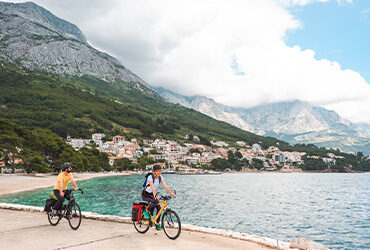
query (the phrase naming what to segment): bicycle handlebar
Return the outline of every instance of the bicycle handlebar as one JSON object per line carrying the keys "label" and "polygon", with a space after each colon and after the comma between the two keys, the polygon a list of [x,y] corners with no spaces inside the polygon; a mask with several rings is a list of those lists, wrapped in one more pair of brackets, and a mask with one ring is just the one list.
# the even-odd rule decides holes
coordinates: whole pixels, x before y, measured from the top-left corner
{"label": "bicycle handlebar", "polygon": [[83,191],[80,187],[78,190],[70,189],[68,190],[72,192],[76,191],[80,191],[82,195],[83,193]]}

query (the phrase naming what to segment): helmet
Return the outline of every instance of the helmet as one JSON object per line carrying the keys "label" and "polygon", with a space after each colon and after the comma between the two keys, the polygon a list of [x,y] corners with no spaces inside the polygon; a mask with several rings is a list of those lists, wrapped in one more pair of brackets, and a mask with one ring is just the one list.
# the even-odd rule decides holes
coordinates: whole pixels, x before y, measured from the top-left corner
{"label": "helmet", "polygon": [[69,163],[67,162],[63,164],[62,169],[64,171],[70,167],[73,166]]}
{"label": "helmet", "polygon": [[153,167],[153,171],[162,169],[161,165],[154,165]]}

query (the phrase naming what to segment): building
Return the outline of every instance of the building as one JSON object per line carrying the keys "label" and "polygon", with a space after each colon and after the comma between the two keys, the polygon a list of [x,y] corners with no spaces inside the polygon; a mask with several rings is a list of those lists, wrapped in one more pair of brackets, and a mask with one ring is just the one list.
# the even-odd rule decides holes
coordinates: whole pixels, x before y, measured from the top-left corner
{"label": "building", "polygon": [[122,136],[116,135],[118,136],[113,136],[112,139],[113,142],[118,144],[122,144],[125,140],[125,138],[126,137]]}

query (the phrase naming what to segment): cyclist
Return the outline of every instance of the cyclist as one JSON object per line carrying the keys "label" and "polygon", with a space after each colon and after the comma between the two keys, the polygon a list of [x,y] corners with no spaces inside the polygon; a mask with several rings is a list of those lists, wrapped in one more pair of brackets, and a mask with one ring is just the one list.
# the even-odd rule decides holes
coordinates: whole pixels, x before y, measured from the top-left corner
{"label": "cyclist", "polygon": [[62,169],[63,171],[58,175],[56,185],[55,183],[54,190],[54,194],[57,198],[58,200],[56,204],[54,206],[54,210],[61,210],[62,208],[63,203],[65,200],[65,198],[69,199],[69,196],[71,191],[67,190],[67,186],[70,181],[75,188],[74,190],[78,190],[78,188],[73,178],[71,173],[72,169],[72,165],[70,163],[66,162],[65,164],[64,162]]}
{"label": "cyclist", "polygon": [[[169,189],[164,180],[162,176],[161,177],[162,170],[160,165],[154,165],[153,168],[153,174],[149,175],[147,178],[146,185],[142,193],[142,199],[150,203],[149,210],[152,215],[153,215],[154,209],[155,207],[158,215],[158,213],[161,207],[158,205],[160,197],[156,195],[159,184],[162,184],[165,189],[171,196],[175,197],[175,194]],[[160,218],[159,216],[158,220],[158,224],[156,225],[156,229],[159,230],[163,227],[159,224]],[[145,211],[144,215],[148,220],[150,217],[149,213]]]}

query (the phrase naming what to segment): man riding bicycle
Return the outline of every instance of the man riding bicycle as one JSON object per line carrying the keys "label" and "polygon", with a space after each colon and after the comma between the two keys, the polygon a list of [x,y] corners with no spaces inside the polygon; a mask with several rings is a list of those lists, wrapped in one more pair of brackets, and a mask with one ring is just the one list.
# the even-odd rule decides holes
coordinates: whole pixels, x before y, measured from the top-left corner
{"label": "man riding bicycle", "polygon": [[72,165],[67,162],[63,164],[62,171],[57,177],[57,181],[54,187],[54,194],[57,198],[58,200],[56,204],[54,206],[54,210],[61,210],[62,208],[63,203],[67,197],[67,200],[69,196],[71,191],[67,190],[67,186],[70,181],[75,188],[74,190],[78,190],[78,188],[73,178],[71,173],[72,169]]}
{"label": "man riding bicycle", "polygon": [[[160,197],[155,195],[157,194],[156,190],[158,189],[159,184],[162,184],[165,189],[171,196],[175,197],[175,194],[169,189],[164,180],[162,176],[161,177],[162,170],[160,165],[154,165],[152,174],[148,175],[144,190],[143,189],[142,196],[142,200],[146,201],[150,203],[149,210],[153,216],[154,208],[156,208],[157,212],[158,213],[160,209],[160,205],[157,205],[159,202]],[[148,219],[150,218],[150,214],[146,211],[142,214]],[[162,227],[159,223],[155,226],[158,230],[162,228]],[[158,218],[158,223],[160,220],[160,218]]]}

